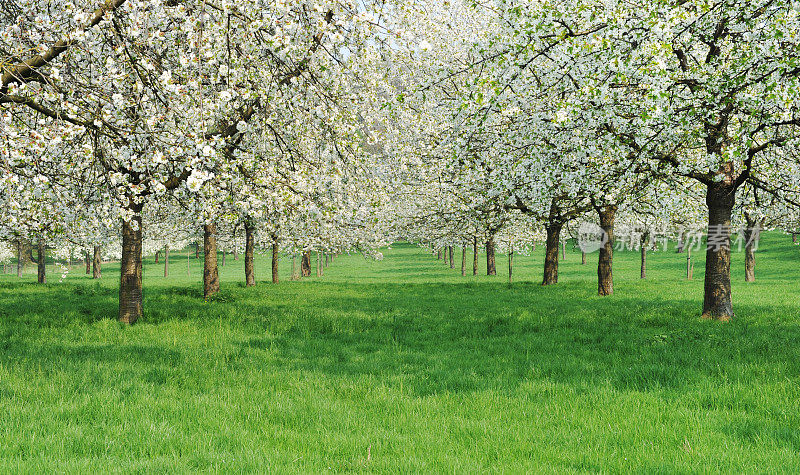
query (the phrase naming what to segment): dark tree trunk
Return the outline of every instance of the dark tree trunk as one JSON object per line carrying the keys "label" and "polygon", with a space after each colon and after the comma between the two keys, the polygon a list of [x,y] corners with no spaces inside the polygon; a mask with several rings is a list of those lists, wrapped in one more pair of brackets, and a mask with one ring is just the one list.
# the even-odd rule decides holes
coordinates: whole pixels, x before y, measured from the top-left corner
{"label": "dark tree trunk", "polygon": [[600,220],[600,226],[604,233],[604,245],[599,249],[598,271],[598,294],[602,296],[607,296],[613,294],[613,276],[612,272],[614,237],[614,223],[617,207],[612,205],[602,206],[597,208]]}
{"label": "dark tree trunk", "polygon": [[255,285],[254,260],[254,239],[255,229],[252,223],[246,221],[245,226],[245,253],[244,262],[246,286],[251,287]]}
{"label": "dark tree trunk", "polygon": [[88,275],[91,273],[91,264],[92,260],[91,255],[89,251],[86,251],[84,261],[85,259],[85,274]]}
{"label": "dark tree trunk", "polygon": [[[131,204],[133,215],[129,221],[122,221],[122,243],[121,274],[119,297],[119,320],[124,323],[133,324],[142,316],[143,306],[142,275],[142,229],[141,204]],[[100,270],[99,266],[100,246],[95,246],[95,261],[98,265],[95,270],[95,275],[99,276]]]}
{"label": "dark tree trunk", "polygon": [[559,248],[560,233],[563,224],[559,222],[550,222],[546,228],[547,237],[545,247],[545,251],[544,272],[542,285],[552,285],[558,283]]}
{"label": "dark tree trunk", "polygon": [[478,268],[479,260],[478,253],[479,255],[478,248],[478,242],[477,237],[473,237],[473,276],[477,276],[478,274]]}
{"label": "dark tree trunk", "polygon": [[[96,244],[93,248],[93,261],[92,265],[93,271],[93,279],[100,279],[102,275],[102,253],[101,255],[102,247]],[[139,261],[141,265],[141,235],[140,240],[138,247],[140,255]],[[138,219],[141,220],[141,218]]]}
{"label": "dark tree trunk", "polygon": [[749,214],[745,214],[747,225],[744,236],[745,242],[745,282],[755,282],[755,260],[754,253],[757,248],[757,245],[761,229],[763,226],[764,220],[757,220],[750,217]]}
{"label": "dark tree trunk", "polygon": [[322,255],[320,251],[317,251],[317,277],[321,277],[323,276],[323,272]]}
{"label": "dark tree trunk", "polygon": [[164,252],[164,278],[168,277],[169,273],[169,245],[165,243]]}
{"label": "dark tree trunk", "polygon": [[444,263],[447,267],[448,263],[448,252],[449,246],[445,246],[443,250]]}
{"label": "dark tree trunk", "polygon": [[508,275],[509,283],[512,283],[513,265],[513,259],[514,255],[513,246],[511,246],[509,250],[508,259]]}
{"label": "dark tree trunk", "polygon": [[311,251],[305,251],[302,257],[301,264],[301,273],[302,277],[307,277],[311,276]]}
{"label": "dark tree trunk", "polygon": [[157,264],[159,263],[159,259],[160,251],[157,251],[155,254],[155,262],[153,263]]}
{"label": "dark tree trunk", "polygon": [[492,276],[496,275],[495,250],[495,245],[494,238],[493,236],[486,242],[487,264],[487,275]]}
{"label": "dark tree trunk", "polygon": [[221,266],[224,267],[226,262],[226,251],[223,250],[222,253],[222,259]]}
{"label": "dark tree trunk", "polygon": [[704,297],[703,318],[714,319],[726,321],[734,317],[732,306],[730,271],[730,229],[731,215],[735,200],[735,186],[723,182],[712,182],[707,189],[706,201],[709,211],[709,219],[704,288]]}
{"label": "dark tree trunk", "polygon": [[586,265],[587,260],[586,259],[586,254],[583,250],[581,253],[582,254],[581,259],[581,265]]}
{"label": "dark tree trunk", "polygon": [[649,233],[644,233],[641,239],[640,246],[641,259],[640,274],[640,279],[646,279],[647,259],[647,248],[649,244]]}
{"label": "dark tree trunk", "polygon": [[442,258],[442,251],[440,247],[437,251],[437,260],[441,260]]}
{"label": "dark tree trunk", "polygon": [[44,243],[40,240],[37,246],[37,282],[41,284],[46,283],[46,249]]}
{"label": "dark tree trunk", "polygon": [[219,273],[217,262],[217,245],[216,238],[217,228],[215,223],[204,225],[204,270],[203,275],[204,297],[208,298],[216,294],[220,291]]}
{"label": "dark tree trunk", "polygon": [[453,269],[455,268],[454,259],[454,252],[452,244],[450,247],[449,245],[449,256],[450,268]]}
{"label": "dark tree trunk", "polygon": [[273,241],[272,250],[271,262],[272,272],[272,283],[276,284],[279,283],[279,246],[278,239],[276,236]]}
{"label": "dark tree trunk", "polygon": [[461,273],[462,277],[466,275],[466,258],[467,250],[466,246],[462,246],[462,250],[461,269]]}
{"label": "dark tree trunk", "polygon": [[22,277],[23,261],[22,243],[20,239],[17,242],[17,260],[18,258],[17,267],[17,277],[20,278]]}
{"label": "dark tree trunk", "polygon": [[237,261],[238,259],[238,252],[236,248],[235,247],[232,253],[234,261]]}
{"label": "dark tree trunk", "polygon": [[330,261],[330,253],[325,253],[325,267],[327,267],[329,265]]}

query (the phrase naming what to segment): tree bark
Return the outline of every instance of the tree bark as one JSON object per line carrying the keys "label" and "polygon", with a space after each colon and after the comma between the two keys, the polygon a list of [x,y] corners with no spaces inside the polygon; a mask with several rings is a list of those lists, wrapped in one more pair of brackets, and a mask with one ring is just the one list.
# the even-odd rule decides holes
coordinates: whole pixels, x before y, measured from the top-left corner
{"label": "tree bark", "polygon": [[23,261],[22,243],[20,239],[17,242],[17,260],[18,258],[17,267],[17,277],[20,278],[22,277]]}
{"label": "tree bark", "polygon": [[734,206],[736,187],[725,182],[713,182],[707,187],[706,201],[709,211],[709,222],[705,272],[703,318],[727,321],[734,317],[732,306],[730,271],[730,227],[732,210]]}
{"label": "tree bark", "polygon": [[442,258],[442,251],[440,247],[437,251],[437,260],[441,260]]}
{"label": "tree bark", "polygon": [[508,259],[508,277],[509,283],[512,283],[513,265],[513,258],[514,256],[513,245],[511,245],[509,250]]}
{"label": "tree bark", "polygon": [[[133,215],[129,221],[122,220],[122,243],[121,274],[119,297],[119,320],[124,323],[133,324],[142,316],[143,306],[142,275],[142,219],[141,215],[142,205],[131,203],[130,207]],[[95,274],[99,276],[100,270],[99,264],[100,246],[95,246],[95,261],[98,265],[95,269]]]}
{"label": "tree bark", "polygon": [[454,259],[454,252],[452,244],[450,247],[449,245],[449,258],[450,268],[453,269],[455,268]]}
{"label": "tree bark", "polygon": [[37,247],[37,282],[41,284],[46,283],[46,249],[44,244],[42,240],[39,240]]}
{"label": "tree bark", "polygon": [[[92,265],[93,271],[93,279],[100,279],[102,275],[102,249],[100,245],[95,245],[93,248],[93,261]],[[141,235],[138,247],[140,255],[140,266],[141,264]],[[132,239],[136,237],[132,235]],[[138,233],[141,234],[141,232]]]}
{"label": "tree bark", "polygon": [[254,240],[255,228],[253,224],[246,220],[245,225],[245,253],[244,262],[246,286],[251,287],[255,285],[254,260]]}
{"label": "tree bark", "polygon": [[291,280],[295,281],[299,279],[300,277],[297,267],[297,255],[296,253],[292,255],[292,267]]}
{"label": "tree bark", "polygon": [[320,251],[317,251],[317,272],[316,270],[317,277],[321,277],[323,276],[323,272],[322,255]]}
{"label": "tree bark", "polygon": [[155,252],[155,262],[153,263],[158,264],[159,262],[159,260],[160,250]]}
{"label": "tree bark", "polygon": [[165,243],[164,252],[164,278],[168,277],[169,273],[169,245]]}
{"label": "tree bark", "polygon": [[542,285],[552,285],[558,283],[559,248],[560,234],[563,224],[559,222],[552,222],[547,225],[546,230],[547,235],[545,247],[545,255],[543,279]]}
{"label": "tree bark", "polygon": [[647,249],[649,242],[649,233],[644,233],[641,239],[640,246],[641,259],[640,274],[640,279],[646,279],[647,259]]}
{"label": "tree bark", "polygon": [[226,262],[226,251],[223,250],[222,253],[222,257],[221,266],[224,267]]}
{"label": "tree bark", "polygon": [[91,266],[92,260],[91,255],[89,251],[86,251],[84,261],[85,259],[85,274],[88,275],[91,273]]}
{"label": "tree bark", "polygon": [[476,236],[473,236],[473,276],[477,276],[478,274],[478,268],[479,260],[478,253],[479,255],[478,248],[478,241]]}
{"label": "tree bark", "polygon": [[275,236],[273,241],[272,248],[271,264],[272,270],[272,283],[275,284],[279,283],[279,244],[277,236]]}
{"label": "tree bark", "polygon": [[690,246],[687,250],[686,265],[686,276],[687,280],[692,280],[693,278],[693,265],[691,252],[691,248]]}
{"label": "tree bark", "polygon": [[467,250],[466,246],[462,246],[462,250],[461,269],[461,273],[462,277],[467,275],[466,274],[466,258]]}
{"label": "tree bark", "polygon": [[302,277],[307,277],[311,276],[311,252],[306,250],[303,254],[301,262],[301,273]]}
{"label": "tree bark", "polygon": [[587,260],[586,259],[586,254],[583,250],[581,253],[582,254],[581,259],[581,265],[586,265]]}
{"label": "tree bark", "polygon": [[602,296],[607,296],[613,294],[613,275],[612,271],[614,238],[614,223],[617,207],[613,205],[606,205],[597,208],[600,220],[600,226],[605,234],[605,244],[599,249],[598,271],[598,294]]}
{"label": "tree bark", "polygon": [[562,254],[561,257],[564,261],[566,258],[566,253],[565,249],[566,245],[566,241],[562,239],[561,244],[561,250]]}
{"label": "tree bark", "polygon": [[204,225],[204,271],[203,275],[204,297],[208,298],[216,294],[220,291],[219,272],[217,262],[217,245],[216,238],[217,228],[215,223]]}
{"label": "tree bark", "polygon": [[487,263],[487,275],[492,276],[496,275],[495,250],[495,245],[494,238],[492,235],[486,243]]}

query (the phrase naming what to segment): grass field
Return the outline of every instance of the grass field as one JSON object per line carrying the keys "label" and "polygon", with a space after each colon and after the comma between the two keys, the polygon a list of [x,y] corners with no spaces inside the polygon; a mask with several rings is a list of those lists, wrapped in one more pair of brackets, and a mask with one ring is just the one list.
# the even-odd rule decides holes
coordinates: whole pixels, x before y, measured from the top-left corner
{"label": "grass field", "polygon": [[685,255],[668,252],[651,253],[648,280],[640,281],[637,252],[615,253],[615,296],[596,297],[596,253],[585,267],[573,250],[561,264],[558,286],[540,287],[542,251],[515,258],[515,284],[507,284],[506,261],[498,257],[498,277],[464,277],[413,246],[397,245],[378,263],[355,256],[339,256],[322,277],[289,282],[290,261],[282,261],[283,283],[267,284],[269,257],[258,259],[258,287],[243,288],[243,261],[229,259],[221,273],[223,292],[212,302],[202,301],[201,261],[192,259],[192,276],[186,276],[186,255],[174,255],[170,279],[148,258],[145,270],[145,316],[129,328],[115,322],[118,268],[109,263],[99,284],[77,270],[62,283],[35,285],[35,275],[0,277],[0,472],[179,471],[282,471],[593,472],[795,472],[800,465],[800,251],[786,235],[768,234],[757,254],[757,283],[744,284],[743,253],[733,254],[735,320],[727,324],[701,320],[703,261],[699,252],[693,281],[684,280]]}

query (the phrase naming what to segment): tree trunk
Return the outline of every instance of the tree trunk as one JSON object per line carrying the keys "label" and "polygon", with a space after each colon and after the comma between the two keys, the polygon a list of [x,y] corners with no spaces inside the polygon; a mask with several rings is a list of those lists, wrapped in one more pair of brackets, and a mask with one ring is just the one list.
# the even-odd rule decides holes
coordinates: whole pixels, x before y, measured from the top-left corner
{"label": "tree trunk", "polygon": [[564,261],[566,258],[566,253],[565,249],[566,245],[566,241],[562,239],[561,244],[561,250],[562,254],[561,257]]}
{"label": "tree trunk", "polygon": [[208,298],[216,294],[220,291],[219,274],[217,262],[217,245],[216,238],[217,228],[215,223],[204,225],[204,270],[203,274],[204,298]]}
{"label": "tree trunk", "polygon": [[641,259],[640,272],[640,279],[646,279],[647,259],[647,249],[649,242],[649,233],[644,233],[641,239],[640,246]]}
{"label": "tree trunk", "polygon": [[473,276],[477,276],[478,274],[478,266],[479,262],[478,251],[478,242],[477,237],[473,236]]}
{"label": "tree trunk", "polygon": [[164,278],[168,277],[169,273],[169,245],[165,243],[164,252]]}
{"label": "tree trunk", "polygon": [[605,236],[603,246],[599,249],[598,272],[598,294],[602,296],[607,296],[613,294],[613,276],[612,272],[614,237],[614,223],[617,207],[613,205],[602,206],[597,208],[600,220],[600,224]]}
{"label": "tree trunk", "polygon": [[798,242],[797,235],[799,234],[796,232],[792,232],[792,240],[793,244],[797,244]]}
{"label": "tree trunk", "polygon": [[707,187],[706,202],[709,210],[708,233],[704,289],[704,295],[703,318],[727,321],[734,317],[732,306],[730,271],[730,226],[732,209],[734,205],[736,188],[732,185],[722,182],[714,182]]}
{"label": "tree trunk", "polygon": [[295,281],[299,279],[300,278],[297,267],[297,257],[296,253],[292,255],[292,267],[291,280]]}
{"label": "tree trunk", "polygon": [[[143,304],[142,277],[142,229],[141,204],[131,204],[133,215],[129,221],[122,221],[122,257],[120,262],[121,270],[121,275],[119,297],[119,320],[124,323],[133,324],[142,316]],[[95,246],[95,261],[98,265],[95,273],[99,276],[100,270],[99,266],[100,246]]]}
{"label": "tree trunk", "polygon": [[509,283],[512,283],[513,265],[513,255],[514,257],[513,245],[511,245],[509,250],[508,259],[508,275]]}
{"label": "tree trunk", "polygon": [[755,274],[754,270],[755,264],[755,260],[754,253],[757,248],[758,240],[760,236],[760,232],[763,225],[764,220],[758,220],[751,218],[746,212],[745,216],[747,224],[744,237],[745,241],[745,282],[755,282]]}
{"label": "tree trunk", "polygon": [[271,261],[272,273],[272,283],[276,284],[279,283],[279,245],[277,236],[273,240]]}
{"label": "tree trunk", "polygon": [[[92,265],[93,271],[93,279],[100,279],[102,275],[102,257],[101,253],[102,249],[98,244],[93,247],[93,261]],[[139,260],[141,266],[141,235],[138,247],[140,255]],[[141,233],[139,231],[139,236]],[[138,219],[141,220],[141,217]]]}
{"label": "tree trunk", "polygon": [[301,262],[301,273],[302,277],[307,277],[311,276],[311,260],[310,251],[304,251]]}
{"label": "tree trunk", "polygon": [[198,259],[199,259],[200,255],[200,246],[199,242],[196,242],[195,245],[195,258]]}
{"label": "tree trunk", "polygon": [[159,262],[159,260],[160,250],[155,253],[155,262],[153,263],[158,264]]}
{"label": "tree trunk", "polygon": [[224,267],[226,262],[226,251],[223,250],[222,253],[222,259],[221,266]]}
{"label": "tree trunk", "polygon": [[92,260],[91,255],[88,250],[87,252],[86,250],[85,257],[85,274],[88,275],[91,273],[91,266]]}
{"label": "tree trunk", "polygon": [[442,251],[440,247],[437,251],[437,260],[441,260],[442,258]]}
{"label": "tree trunk", "polygon": [[321,277],[323,276],[323,272],[322,255],[320,251],[317,251],[317,277]]}
{"label": "tree trunk", "polygon": [[559,248],[560,234],[563,224],[559,222],[550,222],[546,228],[547,238],[545,248],[544,272],[542,285],[552,285],[558,283]]}
{"label": "tree trunk", "polygon": [[455,268],[454,259],[454,252],[452,244],[450,247],[449,245],[449,256],[450,268],[453,269]]}
{"label": "tree trunk", "polygon": [[251,287],[255,285],[254,262],[254,239],[255,229],[253,224],[248,221],[245,224],[245,258],[244,265],[246,285],[247,287]]}
{"label": "tree trunk", "polygon": [[495,254],[495,245],[494,238],[493,236],[486,242],[487,264],[487,275],[492,276],[496,275]]}
{"label": "tree trunk", "polygon": [[37,282],[41,284],[46,283],[46,249],[44,244],[42,240],[39,240],[37,247],[37,256],[38,260],[37,265]]}
{"label": "tree trunk", "polygon": [[17,260],[18,258],[17,267],[17,277],[20,278],[22,277],[23,261],[22,243],[20,239],[17,242]]}
{"label": "tree trunk", "polygon": [[687,280],[692,280],[693,278],[693,265],[691,252],[691,248],[690,246],[687,250],[686,267],[686,276]]}
{"label": "tree trunk", "polygon": [[325,253],[325,267],[327,267],[329,265],[330,261],[330,253]]}
{"label": "tree trunk", "polygon": [[586,265],[587,260],[586,259],[586,254],[583,250],[581,253],[582,254],[581,259],[581,265]]}
{"label": "tree trunk", "polygon": [[[233,249],[232,253],[234,261],[237,261],[238,259],[238,252],[236,248]],[[235,241],[234,244],[235,246]]]}
{"label": "tree trunk", "polygon": [[466,258],[467,250],[466,246],[462,246],[462,250],[461,269],[461,273],[462,277],[467,275],[466,274]]}

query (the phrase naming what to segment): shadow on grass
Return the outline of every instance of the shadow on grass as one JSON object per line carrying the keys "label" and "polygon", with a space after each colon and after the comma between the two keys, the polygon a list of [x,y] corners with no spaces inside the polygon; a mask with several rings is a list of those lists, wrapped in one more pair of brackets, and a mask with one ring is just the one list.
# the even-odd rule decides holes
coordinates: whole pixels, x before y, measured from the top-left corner
{"label": "shadow on grass", "polygon": [[[585,283],[563,284],[551,289],[528,283],[510,285],[495,283],[432,284],[336,284],[316,283],[311,286],[260,286],[254,289],[231,288],[211,302],[203,302],[199,290],[180,287],[151,289],[145,293],[146,314],[139,325],[150,326],[179,321],[212,331],[222,325],[235,336],[234,367],[246,372],[246,363],[269,351],[283,369],[317,372],[342,378],[376,377],[390,384],[399,384],[419,397],[440,393],[491,390],[516,392],[526,381],[545,380],[586,392],[603,385],[622,391],[685,390],[711,380],[747,378],[753,372],[800,373],[800,327],[794,323],[770,320],[769,315],[798,314],[795,307],[738,304],[738,312],[754,318],[741,318],[724,325],[697,319],[697,302],[690,297],[652,298],[632,293],[603,298],[593,295],[593,286]],[[72,286],[73,292],[54,292],[47,288],[21,284],[0,303],[0,335],[19,335],[0,349],[0,361],[26,358],[45,366],[80,360],[110,360],[132,358],[141,365],[180,364],[180,354],[155,347],[71,346],[34,342],[37,329],[92,323],[116,315],[116,290],[95,286]]]}

